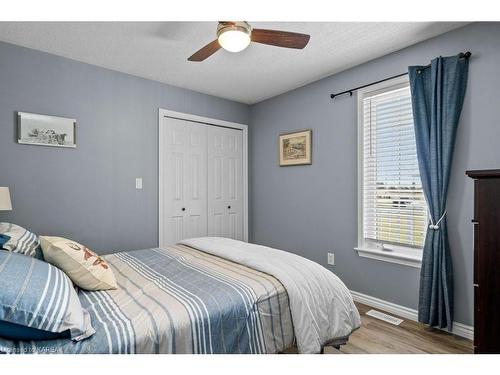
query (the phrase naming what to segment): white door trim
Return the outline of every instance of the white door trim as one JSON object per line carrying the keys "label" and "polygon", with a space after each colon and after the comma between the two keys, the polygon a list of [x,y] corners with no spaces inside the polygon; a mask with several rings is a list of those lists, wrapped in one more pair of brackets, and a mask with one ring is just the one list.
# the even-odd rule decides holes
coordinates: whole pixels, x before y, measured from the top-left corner
{"label": "white door trim", "polygon": [[185,113],[159,108],[158,125],[158,166],[158,200],[159,204],[158,219],[158,244],[163,243],[162,239],[163,215],[163,203],[161,194],[163,179],[163,163],[160,156],[164,146],[159,130],[162,124],[162,118],[167,117],[190,121],[196,123],[242,130],[243,144],[243,237],[244,241],[248,242],[248,225],[249,221],[248,206],[248,125],[211,118]]}

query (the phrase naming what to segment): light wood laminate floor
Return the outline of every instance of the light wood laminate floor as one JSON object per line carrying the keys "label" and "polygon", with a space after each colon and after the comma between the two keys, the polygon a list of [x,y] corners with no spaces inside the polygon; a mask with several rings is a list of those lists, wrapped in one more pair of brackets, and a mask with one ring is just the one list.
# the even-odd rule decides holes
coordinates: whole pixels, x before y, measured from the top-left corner
{"label": "light wood laminate floor", "polygon": [[[422,324],[405,319],[404,322],[397,326],[372,317],[365,314],[371,307],[356,302],[362,321],[361,327],[350,336],[348,343],[340,348],[340,351],[330,347],[326,348],[325,353],[336,354],[417,354],[473,353],[473,345],[471,341],[437,329],[431,329]],[[296,353],[296,349],[291,349],[288,353]]]}

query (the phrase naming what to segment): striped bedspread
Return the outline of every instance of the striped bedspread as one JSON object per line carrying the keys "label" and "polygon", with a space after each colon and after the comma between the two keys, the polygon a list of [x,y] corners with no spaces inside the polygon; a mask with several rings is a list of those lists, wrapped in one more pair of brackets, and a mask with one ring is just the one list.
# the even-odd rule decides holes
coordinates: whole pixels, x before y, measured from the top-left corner
{"label": "striped bedspread", "polygon": [[275,277],[194,249],[184,245],[176,245],[163,249],[148,249],[112,254],[105,257],[114,270],[118,285],[118,290],[93,292],[79,291],[79,297],[83,305],[91,314],[92,324],[97,332],[91,337],[79,342],[60,340],[29,342],[16,342],[0,339],[0,350],[15,353],[245,353],[276,353],[294,345],[294,334],[287,291]]}

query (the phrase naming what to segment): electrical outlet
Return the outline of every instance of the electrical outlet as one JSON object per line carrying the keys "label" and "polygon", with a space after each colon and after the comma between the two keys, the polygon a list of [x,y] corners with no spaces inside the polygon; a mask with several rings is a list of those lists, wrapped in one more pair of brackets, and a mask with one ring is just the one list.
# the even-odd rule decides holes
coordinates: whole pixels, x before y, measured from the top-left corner
{"label": "electrical outlet", "polygon": [[335,253],[328,253],[327,260],[328,264],[331,265],[335,265],[334,254]]}

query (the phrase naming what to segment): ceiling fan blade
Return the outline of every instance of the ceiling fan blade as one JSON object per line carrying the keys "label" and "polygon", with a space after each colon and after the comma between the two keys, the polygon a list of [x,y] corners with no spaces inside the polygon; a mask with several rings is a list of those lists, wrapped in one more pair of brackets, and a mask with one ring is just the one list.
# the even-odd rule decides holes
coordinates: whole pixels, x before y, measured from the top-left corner
{"label": "ceiling fan blade", "polygon": [[204,60],[209,57],[220,49],[221,47],[217,40],[215,40],[205,46],[188,58],[188,62],[189,61],[199,62]]}
{"label": "ceiling fan blade", "polygon": [[259,29],[252,29],[251,36],[251,40],[258,43],[282,47],[288,48],[303,49],[308,43],[311,35],[298,33],[275,30]]}

